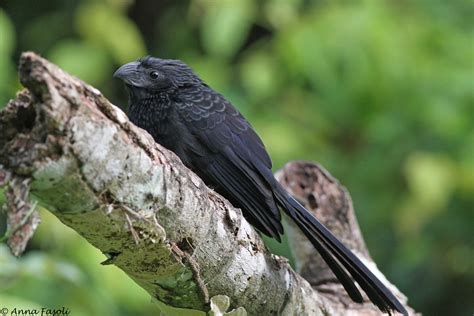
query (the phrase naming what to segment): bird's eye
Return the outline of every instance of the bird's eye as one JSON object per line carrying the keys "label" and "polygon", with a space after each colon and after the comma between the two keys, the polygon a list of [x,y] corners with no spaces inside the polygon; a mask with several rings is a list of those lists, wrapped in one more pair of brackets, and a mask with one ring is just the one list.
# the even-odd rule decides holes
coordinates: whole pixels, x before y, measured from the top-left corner
{"label": "bird's eye", "polygon": [[155,79],[157,79],[159,77],[159,73],[157,71],[153,71],[149,73],[150,78]]}

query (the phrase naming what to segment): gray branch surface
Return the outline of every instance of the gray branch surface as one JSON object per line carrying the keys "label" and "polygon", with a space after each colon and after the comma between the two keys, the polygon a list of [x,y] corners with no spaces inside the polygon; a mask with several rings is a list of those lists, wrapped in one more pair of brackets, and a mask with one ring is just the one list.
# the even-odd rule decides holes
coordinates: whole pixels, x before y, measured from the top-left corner
{"label": "gray branch surface", "polygon": [[[0,112],[0,186],[4,186],[8,218],[8,244],[15,254],[20,254],[40,221],[35,209],[36,202],[43,206],[105,254],[108,259],[102,264],[115,264],[154,298],[164,315],[187,315],[204,315],[208,312],[215,315],[370,315],[379,314],[372,304],[357,305],[351,302],[312,248],[294,232],[294,241],[301,250],[297,254],[300,271],[314,286],[292,270],[286,259],[270,254],[258,235],[242,216],[241,211],[210,189],[172,153],[154,142],[151,136],[131,123],[123,112],[112,104],[96,89],[73,77],[34,53],[25,53],[21,56],[19,70],[20,80],[26,88]],[[328,226],[344,228],[339,233],[351,232],[344,240],[371,263],[355,219],[351,203],[347,216],[334,217],[331,213],[331,203],[316,195],[311,198],[293,191],[307,206],[315,202],[324,204],[324,222],[347,223]],[[280,174],[288,188],[305,177],[290,179],[311,164],[289,164]]]}

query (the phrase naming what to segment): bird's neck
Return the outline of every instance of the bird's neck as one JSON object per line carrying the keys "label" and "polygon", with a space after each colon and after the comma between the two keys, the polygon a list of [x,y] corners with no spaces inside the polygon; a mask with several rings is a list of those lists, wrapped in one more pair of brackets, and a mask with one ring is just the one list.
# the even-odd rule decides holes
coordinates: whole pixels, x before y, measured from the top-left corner
{"label": "bird's neck", "polygon": [[173,110],[171,106],[172,102],[169,94],[159,93],[138,98],[131,95],[129,105],[129,118],[133,123],[149,132],[155,139],[156,142],[165,135],[170,133],[171,129]]}

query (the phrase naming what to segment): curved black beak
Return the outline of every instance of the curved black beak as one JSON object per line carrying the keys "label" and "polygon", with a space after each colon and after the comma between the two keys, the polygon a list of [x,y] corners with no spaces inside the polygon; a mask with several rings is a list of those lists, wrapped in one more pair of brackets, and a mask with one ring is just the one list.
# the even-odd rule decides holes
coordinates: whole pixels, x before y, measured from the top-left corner
{"label": "curved black beak", "polygon": [[141,81],[143,80],[140,72],[138,68],[141,62],[135,61],[125,64],[118,69],[117,69],[113,75],[114,78],[118,78],[124,81],[126,84],[134,86],[141,86]]}

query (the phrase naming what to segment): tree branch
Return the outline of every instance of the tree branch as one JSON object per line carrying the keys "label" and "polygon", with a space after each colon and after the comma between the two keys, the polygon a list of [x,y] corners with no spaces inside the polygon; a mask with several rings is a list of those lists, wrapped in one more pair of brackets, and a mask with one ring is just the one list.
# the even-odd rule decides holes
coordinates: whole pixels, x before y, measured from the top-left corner
{"label": "tree branch", "polygon": [[[229,302],[237,315],[346,315],[348,311],[378,314],[372,304],[360,305],[349,303],[341,286],[329,293],[318,285],[327,283],[323,265],[312,266],[314,249],[300,256],[302,273],[314,284],[314,288],[290,268],[286,260],[269,253],[258,235],[242,216],[240,210],[233,207],[223,198],[209,188],[172,153],[155,143],[149,134],[130,123],[124,113],[108,101],[98,90],[71,76],[33,53],[24,53],[21,58],[19,70],[21,82],[27,89],[16,96],[0,114],[0,185],[6,185],[8,214],[9,244],[15,254],[19,255],[38,223],[33,201],[37,201],[105,254],[108,258],[103,264],[115,264],[158,301],[160,309],[170,314],[180,308],[206,312],[211,308],[215,315],[222,315]],[[362,254],[367,255],[358,227],[351,225],[342,227],[358,237],[354,247]],[[328,218],[338,223],[341,219],[328,212]],[[283,170],[287,180],[293,171]],[[305,244],[297,239],[299,245]]]}

